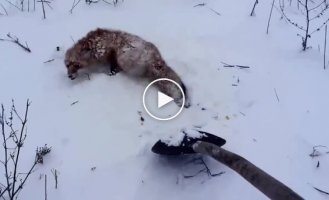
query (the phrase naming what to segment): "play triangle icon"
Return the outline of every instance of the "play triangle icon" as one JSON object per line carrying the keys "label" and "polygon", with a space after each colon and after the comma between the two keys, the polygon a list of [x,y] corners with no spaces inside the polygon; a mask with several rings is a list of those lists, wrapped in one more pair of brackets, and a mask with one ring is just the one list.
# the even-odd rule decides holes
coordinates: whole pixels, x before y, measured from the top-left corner
{"label": "play triangle icon", "polygon": [[158,108],[160,108],[174,100],[174,99],[167,95],[163,93],[158,91]]}

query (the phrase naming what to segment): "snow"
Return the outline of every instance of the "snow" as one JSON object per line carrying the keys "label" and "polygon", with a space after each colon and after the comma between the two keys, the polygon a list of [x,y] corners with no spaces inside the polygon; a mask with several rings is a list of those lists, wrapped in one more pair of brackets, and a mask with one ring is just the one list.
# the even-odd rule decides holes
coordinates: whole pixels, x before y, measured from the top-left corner
{"label": "snow", "polygon": [[[309,42],[313,47],[305,52],[301,51],[301,40],[296,35],[296,29],[280,19],[280,15],[274,8],[269,34],[265,34],[271,2],[260,2],[256,8],[256,16],[249,17],[254,0],[242,1],[205,0],[206,7],[192,7],[201,1],[151,0],[126,0],[115,7],[102,3],[87,5],[83,1],[70,13],[72,1],[56,0],[51,3],[53,10],[46,7],[47,19],[42,19],[42,9],[39,3],[35,12],[22,12],[0,0],[6,6],[9,16],[0,16],[0,38],[5,38],[8,32],[28,43],[33,53],[27,53],[13,43],[0,41],[0,101],[9,108],[11,99],[15,99],[17,108],[22,112],[27,98],[32,101],[28,124],[28,135],[22,156],[21,172],[25,170],[33,163],[35,148],[46,144],[52,147],[52,151],[45,159],[43,165],[39,165],[20,194],[20,199],[42,199],[44,183],[39,174],[48,174],[48,199],[151,199],[203,199],[207,197],[214,199],[267,199],[264,195],[227,167],[211,159],[205,159],[208,166],[214,172],[226,171],[222,176],[209,178],[205,173],[186,180],[183,176],[194,174],[200,170],[200,166],[189,162],[194,156],[178,157],[162,157],[151,152],[152,145],[160,139],[174,137],[179,141],[183,129],[201,129],[226,139],[225,148],[246,158],[290,187],[306,199],[329,199],[314,189],[312,185],[329,192],[329,156],[326,148],[319,148],[323,155],[313,158],[309,156],[314,145],[329,146],[329,119],[328,70],[323,70],[323,31],[313,35]],[[157,121],[148,116],[142,106],[142,94],[148,82],[131,78],[121,73],[110,77],[102,73],[91,74],[90,79],[82,77],[72,81],[67,77],[63,59],[65,50],[73,44],[72,39],[77,40],[96,27],[120,29],[140,36],[156,45],[167,62],[183,78],[193,105],[172,121]],[[59,188],[55,189],[51,169],[59,170]],[[220,62],[250,66],[246,69],[224,67]],[[141,123],[138,110],[146,121]],[[217,15],[208,8],[218,11],[221,15]],[[62,51],[55,51],[58,45]],[[53,62],[43,63],[54,58]],[[316,48],[320,44],[320,53]],[[318,160],[321,167],[316,167]]]}

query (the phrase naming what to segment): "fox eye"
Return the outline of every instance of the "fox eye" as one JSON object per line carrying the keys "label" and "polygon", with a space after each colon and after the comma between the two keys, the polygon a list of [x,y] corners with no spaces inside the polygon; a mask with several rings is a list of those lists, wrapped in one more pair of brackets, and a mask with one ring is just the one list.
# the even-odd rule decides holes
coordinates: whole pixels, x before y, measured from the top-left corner
{"label": "fox eye", "polygon": [[78,69],[82,67],[78,64],[74,64],[73,66]]}

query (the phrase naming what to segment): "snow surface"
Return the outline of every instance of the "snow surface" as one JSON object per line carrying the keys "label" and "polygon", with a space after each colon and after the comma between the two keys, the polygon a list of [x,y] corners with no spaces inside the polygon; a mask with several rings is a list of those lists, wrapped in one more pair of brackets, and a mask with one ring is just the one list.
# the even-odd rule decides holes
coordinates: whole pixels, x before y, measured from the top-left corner
{"label": "snow surface", "polygon": [[[222,176],[210,178],[204,173],[187,180],[183,175],[193,175],[203,167],[190,162],[193,156],[172,158],[155,155],[151,151],[152,145],[159,139],[178,135],[183,128],[199,128],[227,139],[225,148],[243,156],[290,187],[306,199],[329,199],[326,195],[319,193],[312,185],[329,192],[329,156],[326,148],[320,149],[322,155],[313,159],[309,155],[315,145],[329,146],[329,109],[328,102],[329,72],[322,69],[323,36],[322,31],[312,36],[310,43],[314,48],[302,53],[300,39],[296,35],[296,29],[280,19],[280,15],[275,8],[272,17],[269,36],[265,34],[271,2],[261,1],[256,8],[256,16],[248,17],[254,0],[205,0],[206,7],[192,7],[204,1],[150,0],[127,0],[115,7],[102,3],[87,5],[83,1],[69,14],[73,1],[57,0],[51,3],[53,11],[46,6],[47,19],[42,19],[42,9],[38,2],[36,12],[21,12],[4,1],[0,2],[7,7],[8,16],[0,16],[0,37],[5,38],[8,31],[28,43],[33,53],[27,53],[13,43],[0,42],[0,101],[9,108],[12,98],[16,99],[16,105],[21,112],[27,97],[32,101],[28,125],[28,134],[21,160],[21,171],[25,170],[33,163],[35,147],[45,144],[52,147],[52,152],[47,156],[43,165],[39,165],[20,194],[21,199],[43,199],[44,182],[39,174],[48,174],[48,199],[138,199],[142,200],[183,199],[267,199],[264,195],[227,167],[210,159],[205,159],[209,168],[215,173],[225,171]],[[139,35],[157,46],[168,63],[183,79],[187,87],[193,105],[172,121],[157,121],[147,116],[142,105],[142,94],[147,82],[132,79],[121,73],[111,77],[101,73],[91,74],[91,81],[84,77],[73,81],[67,78],[63,58],[65,50],[73,44],[72,39],[77,40],[96,27],[119,29]],[[232,64],[248,65],[250,69],[224,68],[220,61]],[[51,169],[59,170],[59,188],[55,189]],[[212,12],[209,7],[219,12],[220,16]],[[141,122],[138,110],[146,121]],[[61,47],[62,52],[56,52],[57,45]],[[53,62],[43,63],[54,58]],[[316,167],[318,160],[321,167]],[[316,47],[320,44],[320,52]]]}

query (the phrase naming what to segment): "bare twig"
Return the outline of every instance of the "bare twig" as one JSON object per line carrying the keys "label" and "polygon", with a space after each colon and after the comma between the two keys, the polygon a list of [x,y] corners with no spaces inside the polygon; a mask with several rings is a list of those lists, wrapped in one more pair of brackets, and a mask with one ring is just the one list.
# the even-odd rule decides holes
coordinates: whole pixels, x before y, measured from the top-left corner
{"label": "bare twig", "polygon": [[112,5],[117,6],[115,5],[114,4],[109,2],[105,0],[101,0],[104,2],[108,4],[114,6]]}
{"label": "bare twig", "polygon": [[[4,115],[4,105],[1,106],[2,109],[0,117],[1,132],[2,134],[5,160],[0,162],[4,165],[5,171],[5,177],[7,186],[5,187],[6,189],[0,192],[0,198],[4,194],[3,191],[7,191],[8,193],[9,200],[13,200],[18,198],[18,195],[22,189],[28,178],[32,173],[34,169],[37,164],[42,163],[43,156],[49,153],[51,148],[46,147],[38,149],[36,155],[35,160],[33,164],[27,173],[23,173],[19,172],[19,162],[21,155],[22,148],[24,144],[26,137],[26,131],[27,117],[29,109],[31,102],[27,99],[25,111],[25,114],[22,118],[17,111],[13,99],[11,109],[9,113],[9,117],[6,119]],[[21,126],[19,130],[15,130],[14,125],[13,127],[14,118],[19,120],[21,122]],[[9,133],[6,133],[5,128],[5,124],[10,129]],[[8,145],[10,141],[14,144],[10,144],[14,146],[9,149]]]}
{"label": "bare twig", "polygon": [[237,67],[241,69],[251,68],[248,66],[238,65],[228,64],[224,62],[220,62],[223,64],[223,67]]}
{"label": "bare twig", "polygon": [[75,44],[75,42],[74,38],[70,35],[70,37],[73,43]]}
{"label": "bare twig", "polygon": [[4,112],[5,110],[3,104],[1,106],[1,114],[0,119],[1,131],[3,139],[3,144],[5,156],[4,164],[5,170],[5,174],[6,178],[7,186],[6,190],[3,191],[8,191],[8,195],[10,199],[12,198],[10,190],[11,185],[10,182],[9,178],[10,178],[8,167],[8,159],[9,161],[8,154],[7,139],[5,133],[5,126],[4,128],[5,120]]}
{"label": "bare twig", "polygon": [[80,101],[75,101],[71,103],[71,107],[72,106],[79,102]]}
{"label": "bare twig", "polygon": [[280,7],[281,12],[284,19],[292,25],[299,29],[303,31],[306,31],[303,27],[298,24],[290,19],[285,13],[284,11],[284,7],[285,6],[281,5],[281,1],[279,1],[280,5],[279,7]]}
{"label": "bare twig", "polygon": [[52,10],[53,10],[53,7],[49,4],[52,2],[46,1],[44,1],[48,7]]}
{"label": "bare twig", "polygon": [[[310,29],[312,20],[318,19],[322,16],[324,16],[324,12],[328,10],[329,8],[329,2],[326,0],[321,1],[320,3],[316,3],[312,0],[303,0],[303,3],[301,0],[297,0],[297,4],[298,10],[301,4],[302,8],[300,11],[305,17],[305,21],[303,25],[301,25],[293,21],[288,17],[284,11],[284,6],[280,3],[282,2],[283,3],[285,1],[279,1],[280,5],[280,9],[282,14],[282,17],[292,25],[299,29],[304,33],[302,34],[298,33],[297,36],[300,36],[302,40],[302,44],[303,50],[304,51],[309,48],[307,42],[308,44],[308,39],[311,38],[311,35],[318,31],[319,31],[325,26],[326,26],[329,21],[329,17],[321,23],[315,23],[320,25],[316,28],[312,30]],[[311,7],[310,4],[315,4],[315,6]],[[315,13],[316,13],[315,16],[311,15]],[[318,11],[320,7],[321,9],[322,10]]]}
{"label": "bare twig", "polygon": [[321,3],[314,7],[308,10],[310,10],[311,11],[316,9],[321,6],[323,5],[321,4],[325,4],[327,0],[323,0]]}
{"label": "bare twig", "polygon": [[245,68],[243,69],[250,68],[249,66],[236,65],[235,66],[239,68]]}
{"label": "bare twig", "polygon": [[47,200],[47,175],[45,173],[45,200]]}
{"label": "bare twig", "polygon": [[236,67],[234,65],[230,65],[223,62],[221,62],[223,65],[223,67]]}
{"label": "bare twig", "polygon": [[22,44],[16,36],[11,36],[9,32],[7,35],[8,38],[11,38],[9,39],[1,39],[0,37],[0,41],[8,41],[16,44],[26,51],[30,53],[31,53],[31,49],[28,47],[27,43],[24,45]]}
{"label": "bare twig", "polygon": [[[14,197],[16,192],[15,191],[15,186],[17,179],[17,173],[19,157],[21,149],[22,145],[23,147],[24,138],[23,140],[23,135],[27,121],[27,116],[29,108],[29,107],[31,103],[28,98],[26,104],[26,108],[24,118],[24,120],[22,120],[20,116],[18,114],[14,106],[14,102],[13,105],[13,110],[16,114],[21,120],[22,125],[21,130],[19,135],[19,139],[17,145],[17,151],[15,160],[14,165],[13,181],[12,188],[12,197]],[[34,167],[31,170],[32,173],[32,170]],[[27,177],[29,175],[28,173]],[[18,188],[17,191],[19,190]]]}
{"label": "bare twig", "polygon": [[207,8],[210,10],[216,14],[216,15],[221,16],[221,14],[217,11],[211,8]]}
{"label": "bare twig", "polygon": [[193,6],[194,7],[202,7],[206,5],[206,3],[200,3]]}
{"label": "bare twig", "polygon": [[8,0],[5,0],[5,1],[19,10],[21,9],[19,7]]}
{"label": "bare twig", "polygon": [[277,93],[276,88],[274,88],[274,90],[276,97],[277,101],[280,102],[280,100]]}
{"label": "bare twig", "polygon": [[314,189],[324,194],[329,195],[329,192],[327,192],[318,188],[314,186],[312,186]]}
{"label": "bare twig", "polygon": [[51,59],[49,60],[48,60],[42,63],[49,63],[54,61],[56,59]]}
{"label": "bare twig", "polygon": [[324,2],[320,3],[319,5],[314,7],[313,9],[309,9],[309,11],[311,11],[317,8],[319,7],[317,6],[320,6],[324,3],[325,3],[325,5],[323,9],[316,15],[310,18],[310,21],[314,20],[321,17],[324,13],[329,7],[328,3],[324,1]]}
{"label": "bare twig", "polygon": [[192,175],[184,175],[184,178],[192,178],[198,175],[203,172],[207,174],[208,176],[213,177],[219,176],[225,173],[224,171],[217,173],[213,174],[202,158],[203,157],[198,157],[200,158],[195,158],[190,161],[189,163],[201,164],[204,168],[198,171],[196,174]]}
{"label": "bare twig", "polygon": [[267,34],[268,34],[270,23],[271,18],[274,4],[275,0],[273,0],[272,3],[270,13],[268,20],[267,28],[266,33]]}
{"label": "bare twig", "polygon": [[52,169],[51,171],[54,176],[55,182],[55,189],[59,188],[58,187],[58,171],[56,169]]}
{"label": "bare twig", "polygon": [[325,27],[325,33],[324,48],[324,71],[326,68],[326,45],[327,31],[327,24]]}
{"label": "bare twig", "polygon": [[73,9],[79,4],[81,0],[78,0],[76,3],[76,0],[74,0],[73,3],[72,7],[71,7],[70,11],[71,15],[73,13]]}
{"label": "bare twig", "polygon": [[41,2],[42,6],[43,14],[43,19],[46,19],[46,15],[44,6],[45,0],[40,0],[36,2]]}
{"label": "bare twig", "polygon": [[253,6],[252,10],[250,14],[250,16],[254,16],[255,12],[255,8],[258,3],[258,0],[255,0],[255,2]]}
{"label": "bare twig", "polygon": [[0,3],[0,5],[4,11],[7,16],[8,16],[8,12],[7,11],[3,5],[3,4]]}
{"label": "bare twig", "polygon": [[305,0],[305,5],[304,5],[306,13],[306,29],[304,39],[302,44],[304,52],[305,51],[307,47],[307,43],[309,36],[310,38],[309,32],[310,16],[308,15],[310,15],[309,11],[310,13],[308,6],[308,0]]}
{"label": "bare twig", "polygon": [[320,156],[321,154],[321,152],[319,152],[318,148],[327,148],[327,146],[319,145],[315,145],[317,146],[313,146],[313,148],[312,152],[309,156],[313,158],[316,157]]}

